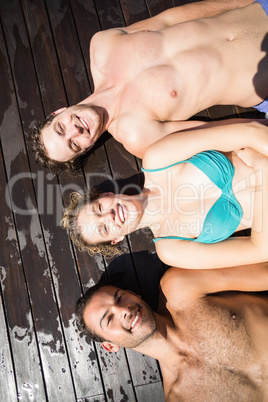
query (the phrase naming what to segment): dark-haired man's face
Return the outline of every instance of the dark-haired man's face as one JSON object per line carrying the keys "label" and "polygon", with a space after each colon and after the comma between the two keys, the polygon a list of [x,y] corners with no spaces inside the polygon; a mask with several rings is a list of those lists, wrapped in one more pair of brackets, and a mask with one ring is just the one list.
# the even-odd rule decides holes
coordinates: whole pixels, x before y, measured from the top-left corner
{"label": "dark-haired man's face", "polygon": [[74,159],[78,156],[88,151],[95,143],[102,133],[103,125],[103,117],[99,110],[92,106],[84,104],[79,104],[71,107],[61,109],[56,112],[54,118],[50,124],[43,128],[41,136],[46,152],[49,158],[60,162],[66,162]]}
{"label": "dark-haired man's face", "polygon": [[85,324],[89,329],[108,341],[120,347],[135,348],[152,336],[156,328],[156,323],[155,314],[147,304],[139,297],[133,293],[111,286],[104,286],[94,295],[86,307],[83,315]]}

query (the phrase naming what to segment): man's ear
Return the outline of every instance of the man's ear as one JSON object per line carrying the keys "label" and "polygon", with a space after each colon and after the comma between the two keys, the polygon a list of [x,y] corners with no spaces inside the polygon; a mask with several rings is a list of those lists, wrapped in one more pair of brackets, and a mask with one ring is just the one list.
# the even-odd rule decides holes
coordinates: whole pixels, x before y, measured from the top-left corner
{"label": "man's ear", "polygon": [[112,343],[105,341],[106,342],[102,342],[102,344],[101,344],[104,349],[109,352],[118,352],[120,348],[119,346],[115,345]]}
{"label": "man's ear", "polygon": [[119,236],[119,237],[111,241],[111,244],[114,245],[123,240],[124,238],[124,236]]}
{"label": "man's ear", "polygon": [[62,107],[64,108],[61,108],[51,113],[51,115],[56,115],[67,109],[67,107]]}

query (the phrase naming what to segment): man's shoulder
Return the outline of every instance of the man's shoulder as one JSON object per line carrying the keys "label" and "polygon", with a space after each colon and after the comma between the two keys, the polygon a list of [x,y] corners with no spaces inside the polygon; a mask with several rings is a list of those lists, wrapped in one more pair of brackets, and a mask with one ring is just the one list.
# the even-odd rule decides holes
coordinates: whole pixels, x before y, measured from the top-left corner
{"label": "man's shoulder", "polygon": [[117,47],[117,38],[122,35],[121,29],[117,28],[96,32],[91,39],[90,44],[90,66],[95,85],[99,76],[107,75],[111,68],[109,67],[111,55],[113,55],[114,51]]}
{"label": "man's shoulder", "polygon": [[177,303],[178,298],[183,299],[188,298],[189,294],[190,287],[186,285],[189,284],[187,280],[188,276],[188,270],[183,269],[179,268],[169,268],[161,279],[160,285],[163,293],[170,304]]}
{"label": "man's shoulder", "polygon": [[193,305],[204,300],[204,295],[199,288],[198,281],[198,272],[195,270],[191,270],[180,268],[175,267],[168,269],[162,278],[160,283],[161,289],[165,297],[170,308],[174,310],[189,308]]}
{"label": "man's shoulder", "polygon": [[103,44],[103,40],[107,40],[111,39],[111,40],[116,37],[126,34],[124,27],[120,27],[118,28],[113,28],[99,31],[94,34],[91,39],[91,46],[98,45],[102,46],[101,45]]}
{"label": "man's shoulder", "polygon": [[[136,156],[142,158],[146,149],[155,141],[157,140],[157,130],[154,130],[155,126],[155,123],[150,121],[151,120],[142,117],[138,118],[134,114],[124,113],[123,115],[122,113],[113,126],[109,131],[114,137],[117,141],[121,142],[126,149],[131,153]],[[153,132],[155,132],[155,136],[150,135]]]}
{"label": "man's shoulder", "polygon": [[160,285],[161,284],[162,291],[165,292],[170,291],[171,287],[176,286],[180,286],[180,282],[185,280],[186,277],[187,279],[187,275],[188,271],[187,270],[175,267],[172,267],[167,270],[161,279]]}

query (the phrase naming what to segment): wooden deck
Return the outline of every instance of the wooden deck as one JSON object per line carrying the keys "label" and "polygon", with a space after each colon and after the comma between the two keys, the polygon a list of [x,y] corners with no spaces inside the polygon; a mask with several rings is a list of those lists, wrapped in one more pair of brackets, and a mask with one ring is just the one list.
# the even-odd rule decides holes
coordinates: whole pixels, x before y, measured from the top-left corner
{"label": "wooden deck", "polygon": [[[78,102],[90,94],[92,90],[88,51],[90,38],[98,30],[129,24],[160,12],[175,5],[181,5],[184,1],[160,0],[0,0],[1,25],[0,30],[0,132],[1,136],[0,163],[0,202],[2,206],[0,240],[1,247],[0,260],[1,286],[0,323],[0,400],[4,402],[18,401],[128,401],[159,402],[164,400],[160,371],[157,361],[129,350],[122,350],[116,354],[108,354],[99,345],[86,341],[76,330],[74,312],[76,301],[87,288],[98,281],[103,274],[121,281],[123,285],[138,292],[156,309],[157,303],[157,287],[164,268],[154,253],[150,234],[138,233],[129,236],[125,244],[130,253],[111,261],[99,257],[93,258],[73,247],[65,231],[59,227],[63,206],[67,204],[69,192],[106,180],[133,178],[138,186],[141,180],[138,171],[140,162],[126,151],[108,135],[93,151],[82,174],[75,178],[57,177],[36,165],[29,149],[27,137],[34,122],[60,107]],[[258,113],[230,106],[210,108],[199,115],[213,119],[243,114],[258,117]]]}

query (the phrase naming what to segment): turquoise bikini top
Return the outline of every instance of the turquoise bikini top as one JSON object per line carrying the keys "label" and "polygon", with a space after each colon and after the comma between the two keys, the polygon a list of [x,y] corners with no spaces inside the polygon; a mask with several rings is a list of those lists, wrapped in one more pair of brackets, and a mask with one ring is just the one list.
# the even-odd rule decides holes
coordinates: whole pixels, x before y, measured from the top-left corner
{"label": "turquoise bikini top", "polygon": [[156,172],[161,171],[182,163],[188,162],[195,166],[208,176],[207,177],[222,191],[221,197],[213,204],[206,217],[200,234],[197,238],[189,238],[173,236],[161,237],[154,239],[155,242],[161,239],[170,239],[189,240],[204,243],[214,243],[222,241],[232,235],[240,224],[243,214],[242,208],[232,192],[232,182],[235,168],[228,158],[219,152],[210,150],[210,151],[201,152],[186,160],[178,162],[163,168],[155,169],[146,169],[142,168],[142,172]]}

